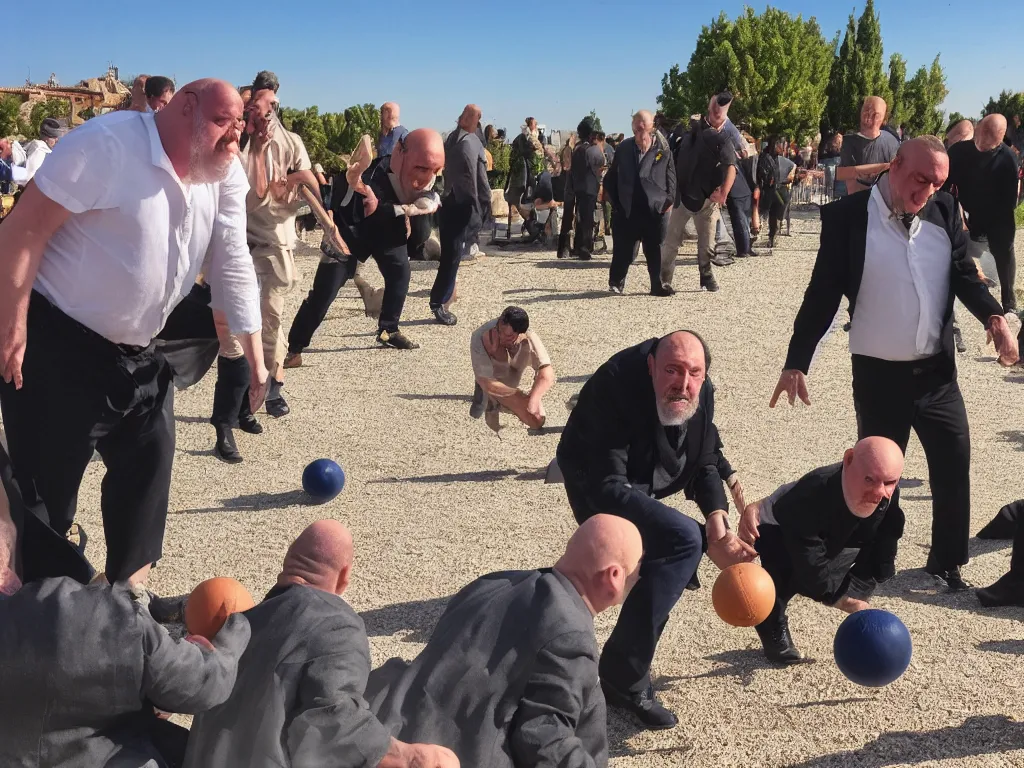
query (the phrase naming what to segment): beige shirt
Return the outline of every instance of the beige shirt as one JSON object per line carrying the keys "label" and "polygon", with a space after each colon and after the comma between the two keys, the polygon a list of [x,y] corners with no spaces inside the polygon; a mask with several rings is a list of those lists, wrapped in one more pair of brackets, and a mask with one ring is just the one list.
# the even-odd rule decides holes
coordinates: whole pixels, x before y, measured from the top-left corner
{"label": "beige shirt", "polygon": [[[256,196],[255,155],[250,152],[251,142],[241,154],[241,159],[246,171],[251,189],[247,201],[247,234],[250,244],[293,249],[296,243],[295,218],[296,213],[303,203],[301,199],[281,202],[274,199],[270,192],[261,200]],[[264,148],[266,169],[270,182],[286,178],[289,171],[311,170],[312,165],[308,154],[300,137],[296,134],[288,131],[278,122],[272,138]]]}
{"label": "beige shirt", "polygon": [[518,387],[525,369],[530,366],[536,372],[551,362],[547,351],[536,332],[529,330],[524,334],[521,341],[508,350],[500,347],[498,351],[502,358],[493,358],[487,352],[484,343],[485,336],[493,331],[496,335],[497,319],[484,324],[473,333],[471,339],[471,356],[475,377],[495,379],[509,387]]}

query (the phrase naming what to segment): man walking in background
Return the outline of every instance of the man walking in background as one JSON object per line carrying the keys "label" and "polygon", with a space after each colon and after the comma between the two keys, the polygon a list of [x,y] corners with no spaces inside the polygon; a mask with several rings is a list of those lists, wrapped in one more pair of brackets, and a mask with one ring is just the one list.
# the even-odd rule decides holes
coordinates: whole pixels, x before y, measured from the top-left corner
{"label": "man walking in background", "polygon": [[881,130],[886,116],[887,106],[884,100],[876,96],[869,96],[863,103],[860,118],[860,133],[850,133],[845,136],[842,145],[840,164],[836,174],[836,179],[846,183],[846,193],[850,194],[867,188],[874,184],[880,174],[886,170],[900,147],[900,140],[890,132]]}
{"label": "man walking in background", "polygon": [[444,196],[439,214],[440,259],[437,273],[430,295],[430,308],[439,324],[450,326],[457,324],[457,317],[446,308],[454,293],[459,265],[486,219],[490,217],[491,192],[487,178],[486,159],[477,132],[482,112],[478,105],[468,104],[460,117],[457,129],[449,135],[445,143]]}

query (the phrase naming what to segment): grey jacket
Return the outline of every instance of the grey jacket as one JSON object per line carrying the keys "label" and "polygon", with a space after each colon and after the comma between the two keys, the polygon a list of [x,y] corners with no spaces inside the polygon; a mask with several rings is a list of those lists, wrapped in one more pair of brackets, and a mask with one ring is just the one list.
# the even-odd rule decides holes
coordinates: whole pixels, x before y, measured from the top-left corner
{"label": "grey jacket", "polygon": [[638,154],[635,137],[624,139],[616,150],[615,157],[604,180],[604,187],[614,209],[624,212],[627,217],[632,215],[635,187],[638,182],[646,197],[650,213],[659,216],[667,206],[675,201],[676,181],[675,162],[666,139],[658,132],[654,132],[652,147],[637,164]]}
{"label": "grey jacket", "polygon": [[451,201],[459,205],[471,205],[481,221],[489,217],[491,205],[491,192],[487,178],[486,163],[483,146],[476,134],[470,134],[459,127],[449,135],[445,145],[445,165],[444,170],[445,202]]}
{"label": "grey jacket", "polygon": [[554,570],[495,573],[479,578],[453,597],[424,650],[410,665],[395,658],[371,674],[366,693],[373,709],[400,740],[441,744],[455,751],[463,766],[478,768],[593,768],[607,765],[606,708],[598,677],[598,652],[591,613],[570,581]]}
{"label": "grey jacket", "polygon": [[391,737],[369,710],[363,696],[370,665],[369,647],[363,622],[342,598],[310,587],[297,585],[273,589],[262,603],[246,612],[253,638],[239,664],[238,678],[229,700],[195,719],[190,733],[185,768],[283,768],[287,766],[294,768],[357,768],[377,766],[389,748]]}
{"label": "grey jacket", "polygon": [[581,142],[575,147],[572,155],[571,174],[573,193],[576,197],[586,195],[596,197],[599,191],[602,173],[605,163],[605,156],[599,147],[588,142]]}
{"label": "grey jacket", "polygon": [[232,690],[239,658],[249,639],[249,625],[241,614],[232,616],[214,639],[215,653],[185,641],[174,641],[131,596],[126,586],[84,586],[68,577],[36,580],[10,597],[0,597],[0,764],[6,768],[132,768],[164,766],[146,734],[154,706],[170,712],[197,713],[223,702]]}

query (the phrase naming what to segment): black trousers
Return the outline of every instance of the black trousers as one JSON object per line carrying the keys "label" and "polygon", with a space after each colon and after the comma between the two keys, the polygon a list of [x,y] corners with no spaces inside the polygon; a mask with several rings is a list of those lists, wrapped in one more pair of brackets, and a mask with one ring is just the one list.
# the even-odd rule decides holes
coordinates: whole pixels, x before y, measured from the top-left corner
{"label": "black trousers", "polygon": [[781,221],[785,218],[790,204],[791,192],[790,187],[779,185],[773,190],[769,192],[769,203],[768,207],[769,219],[769,239],[775,238]]}
{"label": "black trousers", "polygon": [[216,426],[239,427],[239,420],[247,420],[252,414],[248,397],[251,373],[249,365],[245,357],[229,359],[219,355],[217,359],[218,368],[210,423]]}
{"label": "black trousers", "polygon": [[437,273],[430,294],[429,305],[432,310],[439,308],[450,300],[454,292],[460,261],[466,256],[481,225],[481,219],[472,203],[456,203],[453,197],[449,196],[440,210],[439,217],[440,259]]}
{"label": "black trousers", "polygon": [[357,262],[353,257],[345,262],[323,259],[318,265],[311,290],[300,306],[290,328],[288,338],[288,352],[293,353],[300,353],[308,347],[316,331],[325,318],[340,289],[355,272]]}
{"label": "black trousers", "polygon": [[[944,352],[926,360],[906,362],[894,362],[856,355],[852,359],[854,402],[858,426],[858,437],[883,436],[895,441],[905,454],[911,429],[915,431],[925,451],[932,494],[932,545],[928,560],[928,568],[946,570],[967,563],[970,520],[970,435],[966,410],[956,378],[955,363]],[[899,502],[899,487],[889,503],[896,506]]]}
{"label": "black trousers", "polygon": [[591,255],[593,249],[597,195],[577,194],[575,198],[575,216],[576,222],[575,227],[574,250],[582,255]]}
{"label": "black trousers", "polygon": [[1001,302],[1004,313],[1017,311],[1017,303],[1014,290],[1016,275],[1016,265],[1014,244],[1015,236],[1015,231],[1012,227],[1005,231],[1000,231],[988,235],[988,246],[995,262],[1001,290]]}
{"label": "black trousers", "polygon": [[[563,212],[559,233],[560,237],[564,237],[570,234],[573,229],[575,207],[575,196],[571,184],[566,184],[564,193]],[[563,175],[568,179],[568,173]]]}
{"label": "black trousers", "polygon": [[650,685],[650,668],[658,642],[672,610],[696,571],[705,547],[702,527],[691,518],[655,499],[636,492],[625,507],[618,509],[601,508],[590,501],[585,476],[559,461],[565,477],[565,489],[575,518],[579,524],[597,513],[615,514],[633,522],[640,531],[644,549],[639,580],[625,600],[615,627],[604,647],[599,664],[600,678],[622,693],[639,693]]}
{"label": "black trousers", "polygon": [[52,529],[64,536],[75,518],[79,485],[95,448],[107,467],[100,494],[107,553],[105,572],[110,582],[127,579],[133,572],[160,559],[168,506],[170,478],[174,456],[175,434],[170,366],[152,345],[139,349],[116,345],[79,324],[34,291],[28,314],[28,343],[23,364],[24,386],[20,390],[0,381],[0,399],[13,467],[26,507],[44,516]]}
{"label": "black trousers", "polygon": [[[765,623],[769,624],[776,622],[784,616],[789,601],[795,596],[802,593],[795,578],[796,569],[793,562],[793,557],[787,548],[782,530],[778,525],[767,524],[759,526],[759,537],[756,542],[755,546],[760,557],[761,565],[771,576],[775,585],[776,597],[775,607]],[[869,598],[874,589],[874,583],[868,583],[855,578],[851,572],[860,550],[853,548],[842,550],[829,564],[830,570],[846,574],[833,594],[825,596],[823,602],[831,605],[845,595],[865,600]]]}
{"label": "black trousers", "polygon": [[624,284],[630,265],[635,257],[637,244],[642,243],[652,290],[661,285],[661,247],[664,240],[667,227],[667,214],[657,215],[645,210],[634,212],[633,216],[627,217],[623,211],[615,212],[615,231],[613,239],[613,253],[609,276],[609,283],[616,286]]}

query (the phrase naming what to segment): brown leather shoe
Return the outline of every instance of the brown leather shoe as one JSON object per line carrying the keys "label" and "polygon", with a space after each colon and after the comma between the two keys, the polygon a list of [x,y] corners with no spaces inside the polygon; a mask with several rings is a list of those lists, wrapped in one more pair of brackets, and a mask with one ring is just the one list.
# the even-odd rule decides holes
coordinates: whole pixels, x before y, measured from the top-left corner
{"label": "brown leather shoe", "polygon": [[302,366],[302,360],[301,353],[292,353],[287,353],[283,363],[283,368],[288,369],[297,368]]}

